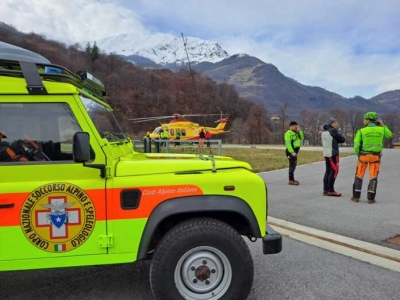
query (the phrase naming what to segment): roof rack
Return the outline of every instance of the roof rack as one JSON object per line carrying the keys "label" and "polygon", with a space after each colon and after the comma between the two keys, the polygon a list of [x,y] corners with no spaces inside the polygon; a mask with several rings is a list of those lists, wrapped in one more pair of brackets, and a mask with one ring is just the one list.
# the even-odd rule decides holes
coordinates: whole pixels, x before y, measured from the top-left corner
{"label": "roof rack", "polygon": [[23,78],[27,81],[27,89],[30,94],[47,94],[47,91],[43,84],[42,80],[69,83],[90,94],[94,95],[100,99],[105,101],[106,91],[104,84],[90,73],[86,71],[80,71],[76,74],[64,67],[57,65],[51,64],[49,60],[38,54],[19,47],[2,42],[0,42],[0,75]]}

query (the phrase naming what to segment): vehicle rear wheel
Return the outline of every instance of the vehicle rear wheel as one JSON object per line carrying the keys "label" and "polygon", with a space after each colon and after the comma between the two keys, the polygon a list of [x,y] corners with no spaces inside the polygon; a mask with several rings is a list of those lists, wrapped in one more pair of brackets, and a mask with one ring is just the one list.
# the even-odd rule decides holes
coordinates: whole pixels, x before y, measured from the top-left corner
{"label": "vehicle rear wheel", "polygon": [[180,223],[167,232],[159,244],[153,256],[150,268],[150,283],[155,300],[174,300],[178,299],[197,300],[208,300],[217,299],[242,300],[246,299],[251,289],[254,271],[252,257],[247,245],[241,236],[230,226],[218,220],[207,218],[197,218]]}

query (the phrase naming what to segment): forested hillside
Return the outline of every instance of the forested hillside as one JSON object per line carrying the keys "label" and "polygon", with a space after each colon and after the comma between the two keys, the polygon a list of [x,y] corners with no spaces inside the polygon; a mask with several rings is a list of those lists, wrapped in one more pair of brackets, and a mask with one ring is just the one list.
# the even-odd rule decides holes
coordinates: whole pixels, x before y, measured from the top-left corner
{"label": "forested hillside", "polygon": [[[68,46],[57,41],[49,40],[42,36],[35,34],[24,34],[4,24],[0,24],[0,31],[1,41],[25,48],[38,53],[49,59],[54,64],[62,65],[75,72],[86,69],[93,73],[106,84],[107,92],[107,99],[111,106],[115,109],[115,113],[124,130],[133,138],[142,138],[145,132],[151,130],[159,124],[155,121],[146,123],[133,124],[129,119],[138,117],[171,115],[175,113],[185,114],[198,113],[210,113],[217,114],[221,112],[229,116],[227,129],[232,132],[221,137],[228,141],[235,142],[243,142],[264,143],[268,142],[270,137],[266,122],[267,116],[266,110],[252,102],[240,98],[232,85],[224,83],[218,84],[205,75],[195,72],[193,78],[187,70],[182,70],[175,73],[167,70],[144,69],[114,55],[106,55],[93,50],[98,49],[81,49],[78,45]],[[209,126],[215,126],[215,117],[203,117],[192,121]],[[239,137],[246,137],[246,140],[239,141]],[[256,129],[254,124],[258,124]]]}
{"label": "forested hillside", "polygon": [[[293,117],[290,110],[292,103],[283,102],[277,111],[267,111],[265,107],[240,97],[232,85],[225,83],[217,83],[205,74],[193,71],[193,78],[189,71],[183,69],[175,72],[165,69],[147,69],[137,66],[114,54],[108,55],[102,53],[100,49],[93,46],[83,50],[79,45],[68,46],[36,34],[24,34],[5,24],[0,22],[0,40],[38,53],[49,59],[52,63],[62,65],[75,72],[86,69],[93,73],[104,82],[107,88],[107,98],[124,130],[131,138],[138,139],[143,137],[147,131],[152,130],[160,124],[156,121],[145,123],[134,123],[128,120],[132,118],[155,116],[171,116],[175,113],[186,114],[217,114],[221,112],[228,115],[229,119],[226,129],[231,132],[218,136],[226,142],[255,144],[268,143],[280,144],[289,122]],[[306,104],[298,108],[299,112],[296,119],[301,124],[306,136],[306,142],[312,145],[321,145],[320,137],[322,125],[330,117],[336,118],[339,122],[341,131],[347,138],[347,143],[351,144],[356,130],[362,126],[362,116],[367,108],[362,105],[356,109],[334,108],[327,107],[323,112],[310,109]],[[400,117],[398,111],[391,111],[380,116],[393,131],[394,137],[393,141],[400,140]],[[190,120],[205,126],[215,126],[215,117],[204,117]]]}

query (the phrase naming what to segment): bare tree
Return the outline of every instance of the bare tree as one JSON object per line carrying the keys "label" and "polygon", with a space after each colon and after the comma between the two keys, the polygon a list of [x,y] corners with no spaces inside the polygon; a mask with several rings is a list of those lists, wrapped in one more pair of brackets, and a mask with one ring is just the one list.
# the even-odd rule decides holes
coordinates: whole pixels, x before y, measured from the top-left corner
{"label": "bare tree", "polygon": [[262,106],[258,105],[253,105],[250,110],[248,117],[245,123],[245,128],[246,134],[250,139],[250,144],[259,144],[263,143],[268,142],[270,133],[267,126],[267,112]]}
{"label": "bare tree", "polygon": [[288,103],[287,105],[286,101],[279,109],[280,118],[281,124],[282,139],[281,140],[284,145],[284,137],[283,133],[285,132],[286,125],[285,123],[288,117],[287,112]]}
{"label": "bare tree", "polygon": [[320,143],[320,134],[322,127],[323,121],[320,121],[323,119],[319,113],[315,111],[302,110],[300,113],[301,117],[301,125],[305,136],[305,140],[309,142],[312,145],[319,145]]}
{"label": "bare tree", "polygon": [[270,130],[270,138],[269,142],[273,144],[280,144],[282,143],[282,139],[284,135],[284,132],[281,131],[282,129],[279,119],[274,119],[269,121],[268,127]]}
{"label": "bare tree", "polygon": [[400,127],[400,117],[398,112],[392,112],[385,114],[382,118],[383,122],[387,125],[392,132],[393,133],[393,137],[391,139],[387,139],[384,141],[385,147],[392,147],[394,141],[396,141],[399,139]]}
{"label": "bare tree", "polygon": [[243,142],[244,134],[244,128],[243,126],[244,122],[242,118],[237,118],[233,120],[233,121],[230,128],[230,134],[229,139],[230,137],[231,142],[240,144]]}
{"label": "bare tree", "polygon": [[323,122],[321,119],[320,114],[317,112],[310,112],[308,116],[305,121],[305,123],[306,131],[305,133],[311,145],[320,145],[321,143],[321,138],[320,136],[322,128]]}
{"label": "bare tree", "polygon": [[350,134],[351,141],[348,141],[348,144],[353,144],[353,139],[354,141],[355,134],[360,127],[361,129],[362,125],[363,114],[361,111],[357,110],[349,110],[347,114],[348,116],[349,127],[350,125],[351,136]]}

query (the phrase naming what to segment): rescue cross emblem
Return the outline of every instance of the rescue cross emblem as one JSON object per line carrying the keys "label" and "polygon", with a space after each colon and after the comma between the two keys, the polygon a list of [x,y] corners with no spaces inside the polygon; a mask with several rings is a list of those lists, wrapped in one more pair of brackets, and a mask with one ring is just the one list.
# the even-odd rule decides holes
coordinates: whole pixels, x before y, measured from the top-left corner
{"label": "rescue cross emblem", "polygon": [[42,250],[49,252],[64,252],[73,250],[82,245],[89,237],[93,231],[95,224],[95,209],[92,201],[84,190],[72,184],[64,183],[52,183],[41,186],[32,192],[23,203],[21,213],[21,227],[25,236],[33,245]]}

